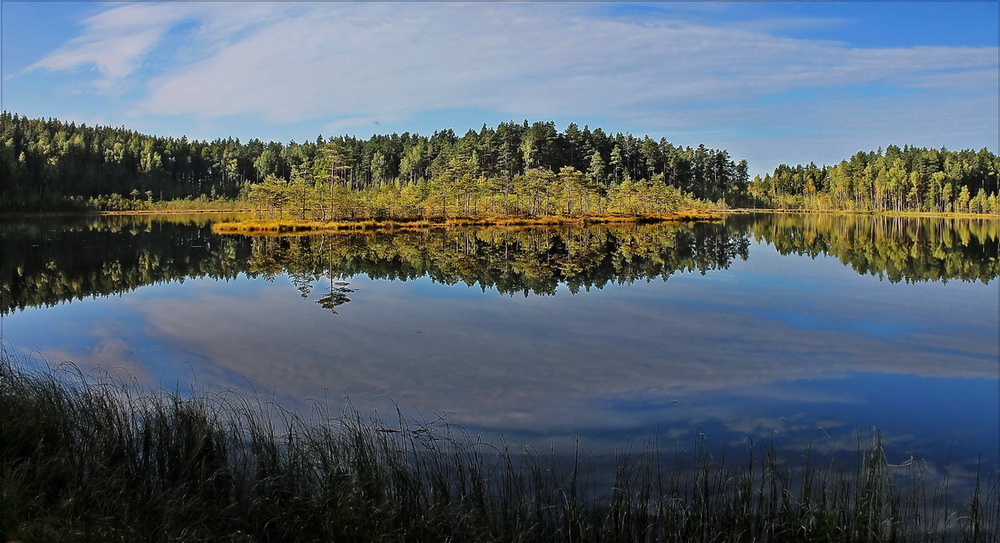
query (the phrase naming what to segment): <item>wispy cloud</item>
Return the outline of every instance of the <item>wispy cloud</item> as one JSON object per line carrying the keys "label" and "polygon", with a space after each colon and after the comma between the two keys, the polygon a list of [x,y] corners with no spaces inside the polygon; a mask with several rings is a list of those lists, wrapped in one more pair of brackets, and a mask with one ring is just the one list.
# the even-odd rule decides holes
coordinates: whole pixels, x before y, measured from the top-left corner
{"label": "wispy cloud", "polygon": [[[643,305],[639,300],[655,299],[663,285],[631,285],[627,291],[595,292],[582,296],[510,298],[491,293],[464,298],[461,284],[449,299],[420,297],[418,284],[376,282],[355,278],[351,285],[359,290],[336,318],[299,296],[292,286],[282,281],[261,287],[255,297],[208,295],[195,301],[158,300],[137,308],[151,338],[185,351],[204,354],[196,373],[240,375],[261,389],[285,398],[319,397],[321,384],[334,399],[349,397],[364,407],[380,396],[441,413],[456,412],[455,421],[474,426],[571,429],[585,421],[602,421],[604,427],[628,427],[644,416],[633,409],[610,409],[616,403],[643,401],[681,407],[722,395],[803,404],[844,401],[811,391],[808,397],[785,383],[870,372],[931,377],[991,378],[997,370],[989,339],[975,340],[981,330],[927,340],[924,332],[905,335],[886,341],[834,325],[804,331],[793,323],[794,318],[754,314],[722,301],[732,294],[697,280],[704,290],[671,298],[677,305]],[[946,365],[931,345],[955,346]],[[718,301],[705,307],[676,299],[686,297]],[[656,408],[646,415],[663,415]]]}
{"label": "wispy cloud", "polygon": [[[719,108],[750,116],[762,108],[751,101],[790,92],[834,88],[851,99],[866,100],[869,86],[878,85],[905,106],[919,96],[944,93],[968,98],[997,97],[997,47],[856,48],[837,42],[779,37],[770,31],[788,21],[730,21],[713,25],[701,10],[645,9],[641,16],[616,12],[601,4],[429,3],[321,3],[299,4],[255,3],[171,3],[119,5],[83,21],[82,33],[32,67],[56,70],[96,67],[98,88],[119,88],[128,80],[143,90],[131,96],[134,115],[186,115],[200,119],[245,116],[271,123],[291,123],[314,119],[318,126],[347,126],[372,119],[401,122],[428,111],[461,108],[488,110],[512,118],[597,117],[675,129],[735,127],[733,120],[715,115]],[[854,112],[814,101],[826,113],[812,125],[817,132]],[[786,129],[793,120],[773,116],[756,126],[738,126],[743,133]],[[979,132],[991,133],[980,114],[963,118]],[[823,25],[823,19],[809,19],[811,25]]]}
{"label": "wispy cloud", "polygon": [[161,41],[164,34],[177,22],[187,15],[183,9],[179,11],[172,6],[154,5],[124,5],[92,16],[82,22],[83,32],[50,54],[28,67],[28,71],[41,68],[52,70],[66,70],[84,67],[95,67],[102,78],[108,80],[124,78],[132,74],[144,56],[148,55]]}

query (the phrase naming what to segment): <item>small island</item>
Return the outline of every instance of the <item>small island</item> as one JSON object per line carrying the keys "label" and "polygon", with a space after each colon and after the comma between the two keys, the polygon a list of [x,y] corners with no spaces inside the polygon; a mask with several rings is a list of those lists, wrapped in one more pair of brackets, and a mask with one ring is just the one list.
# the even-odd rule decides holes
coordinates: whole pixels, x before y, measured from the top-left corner
{"label": "small island", "polygon": [[532,216],[521,215],[499,216],[494,215],[473,217],[459,216],[445,219],[441,218],[334,220],[316,220],[289,218],[277,219],[250,219],[215,222],[211,225],[214,232],[222,234],[270,234],[321,233],[368,230],[397,230],[483,226],[516,227],[577,226],[632,223],[647,224],[655,223],[721,220],[721,215],[712,212],[692,209],[677,212],[642,215]]}

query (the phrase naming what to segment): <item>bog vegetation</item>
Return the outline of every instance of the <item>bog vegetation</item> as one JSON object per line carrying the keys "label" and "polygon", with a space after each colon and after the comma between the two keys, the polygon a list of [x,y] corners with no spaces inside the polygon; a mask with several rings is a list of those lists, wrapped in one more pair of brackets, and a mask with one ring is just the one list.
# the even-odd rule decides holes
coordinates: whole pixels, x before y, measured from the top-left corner
{"label": "bog vegetation", "polygon": [[652,440],[642,447],[621,450],[606,472],[582,451],[561,458],[504,442],[488,442],[446,424],[410,420],[397,412],[391,419],[367,418],[349,409],[334,418],[320,405],[310,416],[283,410],[266,401],[229,392],[189,397],[136,390],[134,384],[107,378],[87,378],[71,368],[38,371],[4,353],[0,358],[0,412],[21,415],[0,418],[0,538],[24,540],[93,541],[119,540],[182,541],[775,541],[996,541],[1000,524],[999,474],[982,470],[970,481],[926,480],[919,460],[895,466],[887,462],[878,433],[858,437],[855,454],[844,461],[813,451],[784,450],[773,443],[749,444],[733,458],[711,450],[705,442],[695,443],[691,454],[667,453]]}
{"label": "bog vegetation", "polygon": [[861,152],[835,166],[780,166],[771,174],[749,180],[747,161],[734,159],[724,150],[688,146],[571,124],[560,132],[552,122],[507,122],[458,135],[448,128],[427,136],[408,133],[371,136],[367,141],[346,135],[290,144],[221,138],[211,142],[143,135],[125,128],[79,125],[54,119],[33,119],[3,111],[0,138],[0,210],[27,212],[88,209],[112,211],[149,209],[227,207],[256,208],[262,217],[384,219],[495,215],[568,215],[665,213],[703,201],[718,206],[743,207],[980,213],[998,213],[1000,159],[988,150],[972,151],[889,146],[883,151]]}

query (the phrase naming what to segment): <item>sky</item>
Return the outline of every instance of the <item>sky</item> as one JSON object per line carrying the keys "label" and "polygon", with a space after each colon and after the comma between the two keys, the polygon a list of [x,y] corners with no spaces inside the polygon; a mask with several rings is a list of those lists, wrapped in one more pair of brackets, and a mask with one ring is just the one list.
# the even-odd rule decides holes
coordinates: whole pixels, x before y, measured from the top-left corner
{"label": "sky", "polygon": [[874,150],[889,144],[998,150],[1000,135],[1000,48],[998,2],[756,2],[752,3],[454,2],[170,2],[164,3],[2,2],[2,109],[23,115],[126,127],[148,134],[206,140],[230,137],[289,143],[345,134],[367,139],[374,134],[411,132],[428,135],[448,127],[458,134],[507,121],[554,121],[560,131],[570,124],[667,140],[676,145],[720,148],[749,163],[751,174],[770,172],[777,164],[835,164],[861,150]]}

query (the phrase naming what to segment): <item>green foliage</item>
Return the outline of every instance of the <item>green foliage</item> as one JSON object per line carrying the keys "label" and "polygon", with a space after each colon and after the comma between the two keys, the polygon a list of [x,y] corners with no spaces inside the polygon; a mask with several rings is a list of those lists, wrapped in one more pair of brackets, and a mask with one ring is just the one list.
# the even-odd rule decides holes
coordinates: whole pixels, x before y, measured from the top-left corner
{"label": "green foliage", "polygon": [[[623,179],[656,180],[702,200],[737,199],[736,189],[746,182],[725,151],[676,147],[665,140],[639,139],[629,134],[606,135],[602,130],[572,125],[560,133],[552,122],[503,123],[458,137],[449,129],[427,137],[411,133],[372,136],[368,141],[345,136],[300,143],[264,143],[254,138],[245,144],[231,138],[205,142],[142,135],[124,128],[78,125],[53,119],[31,119],[4,111],[0,147],[4,183],[0,190],[0,210],[30,212],[63,209],[139,210],[164,199],[256,197],[254,203],[262,213],[282,215],[293,210],[269,198],[276,195],[273,185],[253,194],[250,190],[273,178],[289,180],[296,214],[335,217],[410,216],[381,203],[364,210],[368,197],[386,187],[429,186],[434,193],[423,197],[421,214],[464,215],[484,212],[525,212],[510,205],[525,200],[511,193],[516,178],[536,169],[556,173],[567,167],[583,174],[569,202],[555,203],[566,194],[546,187],[546,196],[530,195],[532,214],[543,208],[568,209],[570,214],[579,213],[579,206],[597,208],[595,196]],[[348,203],[338,203],[336,187],[362,195],[344,197]]]}
{"label": "green foliage", "polygon": [[[0,136],[0,210],[29,212],[79,209],[140,210],[171,199],[231,199],[250,196],[250,189],[272,178],[288,180],[296,194],[280,208],[258,193],[254,203],[262,214],[323,217],[413,217],[412,213],[367,200],[384,188],[418,185],[430,188],[419,204],[421,216],[469,215],[478,213],[575,214],[599,209],[660,211],[654,204],[663,185],[697,200],[727,205],[801,209],[998,213],[1000,160],[992,152],[890,146],[883,152],[858,153],[836,166],[778,166],[772,174],[750,181],[745,160],[735,162],[725,150],[676,146],[666,141],[570,125],[560,133],[552,122],[508,122],[458,136],[448,129],[427,137],[411,133],[375,135],[366,140],[343,136],[289,144],[223,139],[207,142],[148,136],[121,128],[79,125],[52,119],[31,119],[4,111]],[[566,167],[581,173],[581,180],[561,179],[561,187],[545,186],[515,193],[518,178],[530,185],[537,182],[537,170],[559,175]],[[337,187],[353,193],[338,202]],[[613,202],[609,192],[624,190]]]}
{"label": "green foliage", "polygon": [[780,164],[772,174],[755,178],[746,190],[754,205],[784,209],[830,209],[883,212],[941,212],[1000,214],[996,203],[1000,185],[1000,159],[985,148],[979,151],[965,150],[956,152],[940,149],[889,146],[884,152],[859,153],[835,166],[818,167],[814,164],[792,167]]}
{"label": "green foliage", "polygon": [[0,210],[33,212],[63,209],[84,209],[87,201],[103,209],[141,209],[144,202],[200,197],[232,198],[238,195],[242,184],[259,180],[255,162],[265,148],[258,139],[244,145],[233,139],[202,142],[142,135],[124,128],[78,125],[53,119],[33,119],[4,112],[0,118],[0,178]]}
{"label": "green foliage", "polygon": [[270,175],[263,183],[250,185],[248,198],[260,218],[283,218],[287,209],[294,208],[292,216],[302,219],[409,220],[415,219],[492,216],[554,216],[581,217],[607,213],[636,216],[667,213],[702,206],[694,198],[663,182],[661,174],[651,181],[630,181],[605,187],[569,165],[561,168],[558,174],[542,168],[533,168],[514,177],[508,185],[503,178],[479,176],[473,160],[452,154],[444,168],[435,172],[429,180],[409,183],[400,181],[352,190],[333,184],[311,182],[302,176],[290,182]]}

